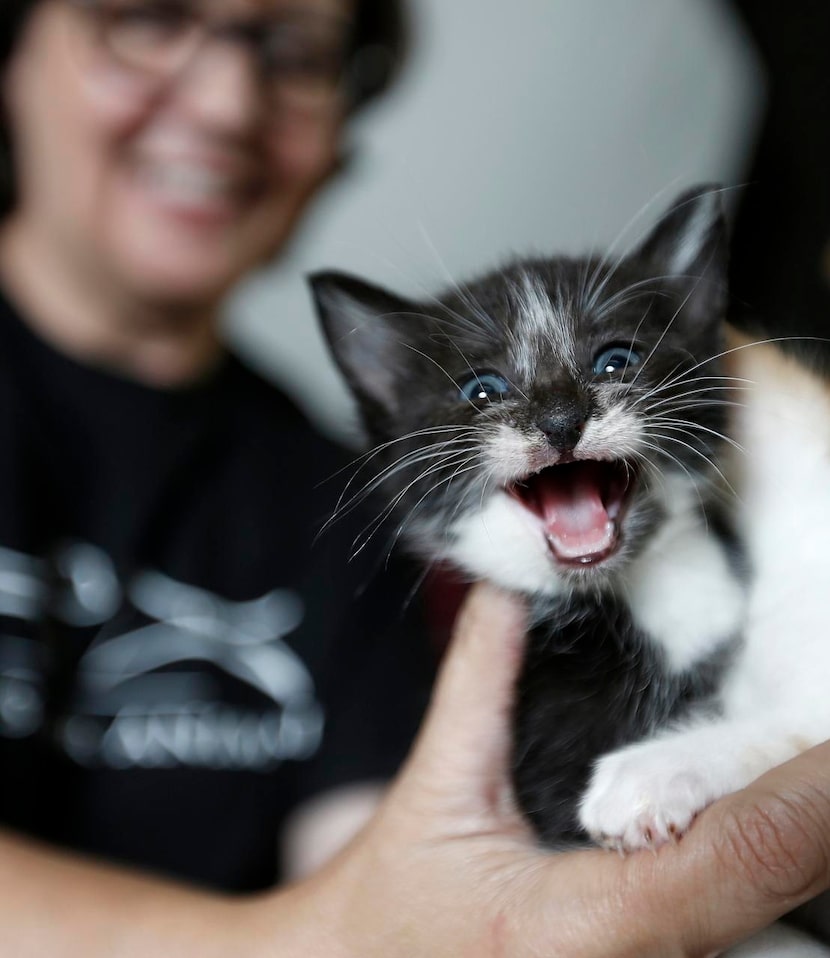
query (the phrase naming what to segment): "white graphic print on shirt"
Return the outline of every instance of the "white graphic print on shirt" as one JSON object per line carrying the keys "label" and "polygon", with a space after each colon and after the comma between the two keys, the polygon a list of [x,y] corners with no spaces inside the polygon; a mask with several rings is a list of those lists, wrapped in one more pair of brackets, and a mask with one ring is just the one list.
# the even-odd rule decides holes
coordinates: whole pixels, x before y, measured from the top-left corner
{"label": "white graphic print on shirt", "polygon": [[[0,615],[33,623],[43,620],[48,605],[53,617],[71,627],[103,626],[126,601],[140,625],[112,635],[103,629],[79,658],[71,709],[54,733],[60,746],[79,764],[120,768],[180,766],[266,770],[286,759],[306,758],[316,751],[322,734],[323,716],[308,669],[283,640],[303,622],[303,602],[294,591],[279,588],[248,602],[235,602],[153,571],[143,571],[122,589],[108,555],[87,543],[71,543],[55,557],[60,583],[56,590],[50,564],[43,560],[0,547]],[[40,641],[7,633],[0,636],[0,735],[19,738],[33,734],[42,724],[46,650]],[[241,695],[220,694],[217,676],[229,681]],[[251,705],[251,691],[258,704]]]}

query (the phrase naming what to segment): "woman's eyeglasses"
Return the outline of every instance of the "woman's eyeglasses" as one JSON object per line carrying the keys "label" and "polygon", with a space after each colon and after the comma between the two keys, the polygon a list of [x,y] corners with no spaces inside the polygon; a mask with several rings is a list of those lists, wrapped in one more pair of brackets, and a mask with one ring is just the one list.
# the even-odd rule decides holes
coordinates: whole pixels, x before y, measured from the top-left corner
{"label": "woman's eyeglasses", "polygon": [[192,59],[209,39],[242,44],[253,54],[264,89],[277,107],[293,107],[309,110],[325,110],[336,104],[346,91],[348,69],[354,52],[352,23],[347,19],[302,7],[291,7],[268,16],[254,16],[232,20],[214,19],[188,0],[72,0],[74,5],[87,13],[95,29],[99,42],[116,63],[160,82],[174,78]]}

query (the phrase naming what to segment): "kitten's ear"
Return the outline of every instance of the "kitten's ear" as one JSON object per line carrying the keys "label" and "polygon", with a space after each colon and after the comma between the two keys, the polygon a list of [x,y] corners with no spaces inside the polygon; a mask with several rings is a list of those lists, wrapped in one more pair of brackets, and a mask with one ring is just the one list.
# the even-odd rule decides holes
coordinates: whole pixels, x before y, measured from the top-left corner
{"label": "kitten's ear", "polygon": [[651,232],[635,255],[652,275],[675,280],[679,285],[682,306],[676,315],[679,323],[688,322],[692,329],[717,328],[725,316],[727,297],[727,246],[726,223],[720,198],[722,189],[715,184],[703,184],[680,194]]}
{"label": "kitten's ear", "polygon": [[322,328],[334,357],[351,388],[370,413],[378,408],[387,414],[395,411],[401,378],[405,373],[406,348],[401,315],[415,311],[414,304],[348,274],[332,271],[314,273],[309,280]]}
{"label": "kitten's ear", "polygon": [[726,228],[720,196],[722,189],[714,184],[703,184],[695,187],[680,195],[660,220],[640,247],[639,256],[663,267],[667,275],[694,278],[701,276],[718,255],[724,255],[726,243]]}

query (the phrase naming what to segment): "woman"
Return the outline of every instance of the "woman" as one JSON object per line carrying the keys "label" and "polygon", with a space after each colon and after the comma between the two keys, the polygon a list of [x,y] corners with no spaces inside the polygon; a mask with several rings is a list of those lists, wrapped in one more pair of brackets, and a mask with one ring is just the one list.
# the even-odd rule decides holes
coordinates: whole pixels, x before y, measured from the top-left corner
{"label": "woman", "polygon": [[279,251],[309,200],[336,168],[342,120],[385,82],[359,85],[360,52],[380,42],[394,55],[403,43],[394,5],[337,0],[193,5],[186,0],[46,0],[21,6],[4,78],[10,172],[0,244],[3,431],[10,457],[2,476],[1,569],[24,580],[39,598],[19,608],[7,594],[8,633],[0,642],[0,753],[6,779],[16,782],[1,802],[3,822],[56,842],[228,890],[252,891],[275,882],[278,837],[288,816],[305,799],[347,785],[354,810],[375,792],[354,787],[391,776],[413,735],[427,685],[415,637],[397,636],[406,593],[387,575],[354,603],[369,565],[348,562],[347,523],[339,524],[310,552],[316,525],[333,507],[338,459],[284,397],[227,353],[216,327],[223,297],[234,282]]}
{"label": "woman", "polygon": [[[678,849],[622,862],[598,852],[549,859],[536,851],[506,799],[505,718],[522,629],[519,610],[502,596],[481,589],[466,611],[419,747],[375,817],[344,852],[310,878],[275,892],[277,833],[305,799],[348,787],[355,803],[323,850],[330,852],[377,795],[355,785],[390,775],[415,724],[422,666],[400,620],[401,591],[394,576],[365,587],[371,562],[345,563],[353,535],[340,525],[309,554],[311,526],[332,504],[315,479],[331,472],[336,457],[280,395],[249,372],[222,347],[215,323],[223,295],[249,269],[277,252],[314,194],[336,167],[343,118],[384,83],[358,67],[378,45],[397,50],[400,36],[389,0],[217,0],[198,4],[168,0],[6,0],[3,93],[10,175],[0,242],[0,273],[6,296],[0,311],[0,428],[6,453],[0,472],[0,676],[1,817],[9,830],[0,841],[0,933],[8,954],[167,954],[389,955],[681,953],[720,948],[826,885],[827,777],[818,758],[804,757],[770,783],[711,810]],[[306,835],[331,825],[338,803],[304,817]],[[810,809],[809,827],[791,819],[799,802]]]}

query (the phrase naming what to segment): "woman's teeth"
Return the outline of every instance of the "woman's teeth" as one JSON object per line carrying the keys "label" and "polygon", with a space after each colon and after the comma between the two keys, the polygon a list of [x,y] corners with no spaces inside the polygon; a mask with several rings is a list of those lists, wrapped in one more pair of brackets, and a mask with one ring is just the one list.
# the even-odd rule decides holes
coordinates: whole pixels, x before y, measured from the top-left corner
{"label": "woman's teeth", "polygon": [[176,201],[191,203],[221,200],[236,199],[243,193],[242,183],[239,177],[226,175],[204,167],[179,163],[158,164],[145,169],[144,176],[153,189]]}

